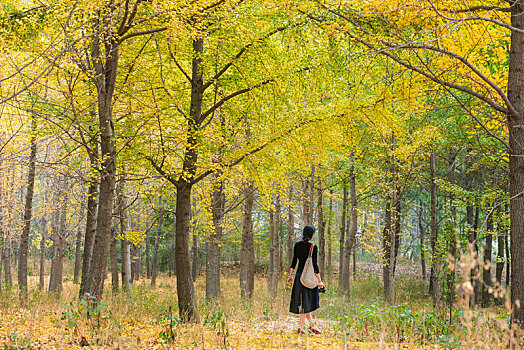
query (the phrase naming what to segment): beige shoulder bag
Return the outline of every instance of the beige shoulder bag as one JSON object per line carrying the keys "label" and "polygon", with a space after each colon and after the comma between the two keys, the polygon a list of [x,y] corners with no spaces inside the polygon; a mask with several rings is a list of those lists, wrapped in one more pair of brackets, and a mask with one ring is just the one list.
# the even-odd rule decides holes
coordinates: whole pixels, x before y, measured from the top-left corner
{"label": "beige shoulder bag", "polygon": [[309,253],[309,255],[305,263],[305,265],[302,273],[300,279],[300,283],[307,288],[312,289],[318,286],[318,281],[315,275],[314,269],[313,266],[312,257],[314,246],[312,243]]}

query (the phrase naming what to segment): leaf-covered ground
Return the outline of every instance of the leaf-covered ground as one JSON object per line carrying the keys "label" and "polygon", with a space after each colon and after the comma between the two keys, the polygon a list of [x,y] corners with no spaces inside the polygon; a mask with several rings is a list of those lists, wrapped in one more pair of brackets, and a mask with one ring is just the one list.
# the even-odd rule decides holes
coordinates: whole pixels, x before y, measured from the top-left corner
{"label": "leaf-covered ground", "polygon": [[[297,335],[295,331],[297,324],[296,320],[285,319],[273,321],[261,320],[254,322],[227,322],[227,336],[201,324],[181,325],[176,326],[176,336],[173,342],[159,335],[166,330],[165,326],[152,319],[131,320],[119,319],[120,327],[102,329],[98,334],[94,333],[91,337],[88,323],[76,330],[70,330],[55,314],[35,314],[23,309],[18,311],[1,311],[0,328],[0,343],[14,349],[81,349],[88,345],[93,348],[140,349],[171,349],[175,348],[214,349],[224,348],[237,349],[366,349],[394,348],[390,345],[373,342],[354,342],[345,340],[341,334],[332,330],[330,326],[321,321],[319,323],[324,331],[323,335]],[[406,344],[403,349],[436,348],[427,346],[423,347]]]}
{"label": "leaf-covered ground", "polygon": [[[204,278],[199,278],[195,284],[199,303],[199,321],[191,324],[178,323],[174,277],[160,276],[156,288],[150,288],[148,281],[141,281],[133,285],[132,295],[110,293],[111,285],[107,285],[104,303],[94,310],[76,298],[78,286],[67,280],[59,298],[37,290],[34,279],[26,307],[20,307],[16,290],[4,291],[0,300],[0,345],[5,349],[78,349],[82,348],[107,349],[308,349],[428,349],[466,346],[470,341],[470,348],[502,349],[508,341],[505,315],[502,309],[495,310],[490,315],[478,313],[472,316],[469,326],[464,324],[463,317],[457,316],[450,327],[445,315],[436,313],[428,303],[424,282],[415,280],[411,277],[398,281],[398,307],[386,306],[381,299],[381,285],[378,279],[363,278],[353,282],[351,301],[331,289],[321,296],[321,308],[313,314],[324,334],[297,335],[298,318],[288,312],[289,292],[282,283],[276,296],[269,295],[265,286],[265,279],[257,279],[255,295],[251,302],[241,299],[235,272],[228,273],[222,280],[222,299],[215,303],[205,303],[204,298]],[[457,309],[454,314],[460,315],[461,311]]]}

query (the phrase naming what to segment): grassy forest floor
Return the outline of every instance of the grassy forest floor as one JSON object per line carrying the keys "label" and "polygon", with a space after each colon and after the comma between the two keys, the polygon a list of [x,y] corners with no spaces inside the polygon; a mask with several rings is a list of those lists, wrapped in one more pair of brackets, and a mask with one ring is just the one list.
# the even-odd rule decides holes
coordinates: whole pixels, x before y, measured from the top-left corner
{"label": "grassy forest floor", "polygon": [[271,297],[266,290],[264,277],[258,276],[254,298],[251,304],[241,299],[235,270],[226,270],[222,280],[222,299],[217,303],[204,303],[205,279],[200,275],[195,285],[199,302],[199,322],[185,325],[177,323],[175,278],[161,275],[154,290],[145,279],[136,283],[130,296],[120,293],[110,296],[110,279],[106,281],[107,296],[98,308],[91,310],[77,299],[78,285],[66,280],[60,298],[37,291],[34,278],[26,307],[21,308],[14,289],[3,292],[0,302],[0,343],[4,349],[66,349],[81,348],[136,349],[217,349],[221,348],[242,349],[418,349],[451,348],[506,349],[511,342],[514,348],[521,349],[524,343],[522,333],[509,331],[508,315],[503,306],[471,311],[453,308],[451,323],[448,310],[435,311],[426,292],[425,282],[410,276],[410,267],[405,267],[406,273],[397,280],[397,307],[384,305],[380,280],[361,275],[353,282],[351,302],[328,286],[328,292],[321,295],[321,308],[313,314],[323,331],[322,335],[297,335],[298,319],[288,312],[289,292],[282,281],[276,297]]}

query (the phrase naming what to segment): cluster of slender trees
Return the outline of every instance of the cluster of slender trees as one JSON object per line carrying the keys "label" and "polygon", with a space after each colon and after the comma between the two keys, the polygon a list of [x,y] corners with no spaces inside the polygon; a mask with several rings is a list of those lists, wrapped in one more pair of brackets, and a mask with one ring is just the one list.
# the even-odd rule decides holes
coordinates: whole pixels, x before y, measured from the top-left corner
{"label": "cluster of slender trees", "polygon": [[[457,287],[457,262],[466,251],[484,258],[471,267],[472,292],[470,301],[489,305],[491,290],[501,285],[505,263],[515,319],[524,321],[524,256],[521,250],[524,203],[522,103],[523,4],[516,0],[507,7],[474,7],[450,12],[431,3],[423,8],[447,24],[481,23],[511,31],[511,48],[508,52],[507,90],[461,54],[430,43],[445,40],[446,35],[428,38],[426,30],[414,40],[412,31],[395,27],[395,18],[385,22],[381,16],[394,15],[403,5],[372,18],[356,9],[314,2],[272,9],[238,1],[204,1],[194,4],[124,0],[59,7],[49,4],[8,14],[2,21],[2,33],[14,52],[27,54],[21,62],[9,61],[14,71],[4,81],[11,82],[0,100],[10,110],[30,116],[20,123],[25,127],[28,153],[20,231],[3,240],[7,248],[15,236],[19,291],[24,300],[28,290],[28,260],[35,224],[35,188],[41,184],[38,173],[48,162],[39,157],[38,147],[48,135],[61,135],[65,155],[59,162],[63,167],[79,169],[84,194],[76,207],[84,230],[76,231],[75,276],[80,279],[80,294],[102,298],[108,269],[112,271],[113,288],[118,287],[117,257],[120,251],[123,289],[130,290],[132,281],[139,277],[142,257],[139,239],[132,241],[130,232],[141,231],[146,244],[145,261],[153,286],[157,275],[159,247],[169,213],[173,218],[171,264],[176,274],[178,304],[182,321],[196,318],[194,282],[199,257],[197,228],[210,221],[205,234],[206,296],[219,298],[221,247],[227,238],[225,217],[233,210],[243,211],[239,275],[242,296],[253,294],[256,245],[254,227],[267,227],[268,287],[276,291],[286,256],[289,263],[293,242],[304,223],[317,225],[321,270],[330,278],[337,269],[340,289],[349,296],[352,264],[355,269],[357,241],[372,235],[381,265],[386,300],[394,304],[396,263],[410,234],[418,234],[418,249],[424,278],[430,265],[429,287],[436,305],[442,300],[454,303]],[[343,100],[340,114],[333,114],[331,103],[336,97],[314,80],[329,80],[351,62],[354,47],[380,56],[440,87],[437,95],[451,98],[425,102],[470,120],[490,141],[472,139],[466,130],[460,137],[451,135],[460,125],[442,126],[444,117],[426,109],[427,118],[440,127],[445,136],[410,138],[416,128],[397,119],[386,133],[367,114],[370,106],[378,109],[384,99],[379,93],[362,117]],[[60,203],[52,218],[53,255],[49,290],[60,290],[67,239],[67,225],[73,173],[62,170],[53,192],[43,191]],[[333,162],[325,155],[301,165],[289,155],[290,171],[267,160],[267,153],[288,154],[289,141],[302,131],[320,137],[329,124],[327,133],[340,140],[340,147],[329,148],[343,161]],[[161,181],[154,200],[149,198],[150,219],[139,218],[129,212],[142,192],[132,184]],[[257,17],[265,18],[249,38],[239,33],[238,42],[224,44],[222,35],[232,35],[237,24],[249,27]],[[306,51],[319,52],[321,46],[332,65],[349,51],[341,66],[331,71]],[[282,175],[269,186],[252,173],[273,168]],[[350,142],[336,129],[349,120],[354,124],[350,138],[360,135],[362,143]],[[439,57],[459,64],[467,73],[439,74],[450,65],[438,65]],[[510,24],[476,14],[485,11],[511,13]],[[29,23],[47,23],[44,36],[41,28],[22,29],[15,24],[25,20]],[[387,89],[394,79],[385,72],[374,77]],[[501,131],[488,126],[501,114],[507,120]],[[495,284],[490,271],[494,245],[497,249]],[[326,46],[318,45],[317,33],[329,35]],[[255,16],[236,23],[230,13]],[[166,211],[166,193],[173,193],[171,211]],[[205,220],[197,214],[199,205],[210,214]],[[369,227],[367,217],[379,218],[376,227]],[[407,145],[416,150],[407,156],[401,152]],[[343,84],[350,91],[365,80],[363,74],[359,84]],[[502,153],[509,154],[508,160],[492,161]],[[41,261],[45,262],[45,242],[42,238]],[[418,229],[407,226],[416,216]],[[12,198],[15,191],[7,188],[5,198]],[[407,23],[407,28],[417,29],[421,23]],[[3,267],[10,272],[8,252]],[[280,45],[283,38],[298,45]],[[381,176],[367,176],[371,167]],[[281,90],[269,93],[269,86],[278,86]],[[4,147],[14,140],[4,134],[5,142]],[[425,52],[429,58],[420,60],[419,52]],[[23,46],[12,37],[28,41]],[[196,191],[208,193],[195,199]]]}

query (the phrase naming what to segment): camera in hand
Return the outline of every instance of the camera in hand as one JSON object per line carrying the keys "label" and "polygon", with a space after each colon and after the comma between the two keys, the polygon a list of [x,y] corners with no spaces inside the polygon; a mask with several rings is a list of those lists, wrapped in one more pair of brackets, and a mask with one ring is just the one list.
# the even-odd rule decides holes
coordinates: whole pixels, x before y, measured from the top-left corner
{"label": "camera in hand", "polygon": [[325,293],[326,291],[325,285],[324,287],[320,288],[319,289],[320,294],[321,293]]}

